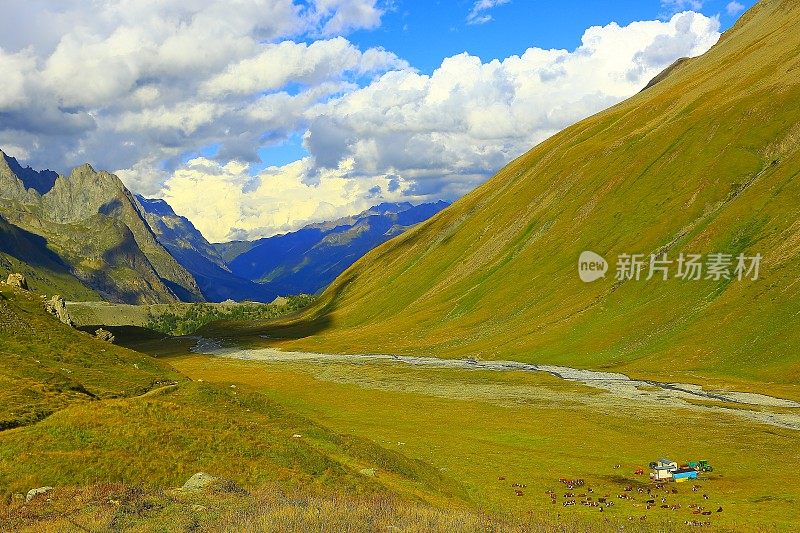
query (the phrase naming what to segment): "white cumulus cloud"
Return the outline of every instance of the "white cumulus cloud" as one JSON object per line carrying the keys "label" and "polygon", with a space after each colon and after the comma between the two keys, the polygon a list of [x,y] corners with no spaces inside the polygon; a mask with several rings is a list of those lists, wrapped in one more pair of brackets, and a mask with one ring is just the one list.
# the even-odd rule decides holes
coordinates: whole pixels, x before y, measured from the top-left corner
{"label": "white cumulus cloud", "polygon": [[212,242],[267,236],[292,230],[316,221],[329,220],[366,209],[379,201],[374,196],[379,189],[383,192],[381,200],[399,200],[408,198],[400,190],[399,178],[392,176],[372,176],[366,179],[354,180],[347,178],[348,162],[343,162],[340,168],[323,171],[316,183],[309,184],[304,179],[313,163],[307,158],[279,167],[270,167],[254,176],[250,175],[248,165],[232,162],[223,165],[205,158],[196,158],[173,173],[166,183],[162,196],[180,213],[191,219],[199,230]]}
{"label": "white cumulus cloud", "polygon": [[309,111],[306,144],[319,168],[334,168],[345,160],[353,160],[352,175],[397,174],[411,181],[415,193],[447,196],[465,193],[507,161],[556,132],[637,92],[645,83],[677,58],[702,54],[719,39],[719,21],[691,12],[674,15],[669,21],[636,22],[623,27],[614,23],[586,30],[580,47],[573,51],[530,48],[520,56],[486,62],[466,53],[447,58],[430,76],[408,70],[390,71],[364,87],[318,105]]}
{"label": "white cumulus cloud", "polygon": [[230,66],[222,73],[203,83],[202,90],[210,95],[233,94],[248,94],[278,89],[290,82],[308,85],[315,85],[328,81],[340,79],[347,73],[362,74],[366,72],[409,67],[406,63],[393,54],[380,49],[370,49],[363,53],[341,36],[330,40],[320,40],[309,44],[287,41],[267,46],[258,54]]}
{"label": "white cumulus cloud", "polygon": [[[12,144],[25,147],[34,166],[66,169],[89,158],[98,167],[114,169],[140,168],[145,160],[172,168],[184,154],[210,144],[220,144],[220,155],[254,162],[258,148],[292,134],[267,122],[255,124],[251,110],[254,97],[285,91],[286,86],[299,87],[300,94],[323,99],[351,84],[353,80],[367,78],[391,68],[407,68],[406,63],[381,48],[361,50],[341,36],[350,31],[377,27],[383,12],[373,0],[127,0],[82,1],[6,0],[0,24],[0,68],[5,73],[0,89],[0,146]],[[161,185],[147,178],[140,185],[144,193],[156,193]],[[306,44],[299,40],[323,34],[331,37]],[[335,92],[320,92],[321,85]],[[285,118],[280,125],[295,124]]]}

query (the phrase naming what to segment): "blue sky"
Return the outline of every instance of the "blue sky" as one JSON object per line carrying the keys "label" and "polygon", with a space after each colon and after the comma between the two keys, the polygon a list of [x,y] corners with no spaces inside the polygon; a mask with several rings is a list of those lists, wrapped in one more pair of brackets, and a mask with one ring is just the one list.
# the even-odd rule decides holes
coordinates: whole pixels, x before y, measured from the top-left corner
{"label": "blue sky", "polygon": [[[624,26],[633,21],[667,18],[676,11],[701,6],[694,10],[710,16],[719,15],[722,30],[727,29],[741,14],[740,10],[731,15],[726,11],[730,0],[708,0],[701,2],[683,2],[678,5],[664,5],[656,0],[626,0],[604,1],[568,0],[551,1],[537,0],[514,0],[487,10],[493,20],[483,24],[466,24],[466,18],[475,1],[469,0],[435,1],[414,0],[395,0],[384,16],[381,27],[370,31],[360,30],[349,38],[363,47],[382,46],[404,58],[422,72],[429,73],[439,66],[443,58],[466,51],[486,61],[520,54],[530,47],[575,49],[580,43],[581,36],[587,28],[614,22]],[[755,3],[751,0],[738,0],[745,10]]]}

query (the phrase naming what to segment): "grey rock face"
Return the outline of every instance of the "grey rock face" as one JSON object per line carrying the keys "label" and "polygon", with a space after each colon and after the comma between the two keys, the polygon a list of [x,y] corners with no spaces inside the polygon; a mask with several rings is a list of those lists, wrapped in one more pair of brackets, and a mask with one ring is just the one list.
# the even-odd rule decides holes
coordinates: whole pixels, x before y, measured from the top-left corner
{"label": "grey rock face", "polygon": [[115,341],[115,336],[111,332],[104,329],[100,328],[95,332],[95,336],[99,339],[113,344]]}
{"label": "grey rock face", "polygon": [[13,157],[8,156],[0,149],[0,190],[2,194],[0,198],[0,204],[11,202],[19,202],[23,204],[29,204],[37,202],[39,198],[39,190],[45,190],[51,185],[45,182],[54,179],[49,171],[39,173],[29,168],[23,169]]}
{"label": "grey rock face", "polygon": [[184,484],[182,488],[184,491],[195,492],[201,491],[218,481],[217,478],[208,474],[203,472],[199,472],[194,475]]}
{"label": "grey rock face", "polygon": [[57,318],[63,323],[71,327],[75,325],[74,324],[67,310],[66,304],[63,298],[58,295],[54,295],[51,299],[45,302],[45,307],[48,312]]}

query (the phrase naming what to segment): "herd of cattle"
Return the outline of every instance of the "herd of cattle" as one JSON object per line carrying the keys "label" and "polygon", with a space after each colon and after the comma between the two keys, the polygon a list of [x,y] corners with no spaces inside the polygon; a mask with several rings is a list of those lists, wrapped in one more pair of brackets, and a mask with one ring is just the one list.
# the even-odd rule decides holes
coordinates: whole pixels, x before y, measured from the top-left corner
{"label": "herd of cattle", "polygon": [[[692,485],[691,492],[696,493],[699,501],[683,505],[675,501],[675,495],[679,494],[678,487],[669,487],[667,483],[655,483],[649,486],[639,483],[635,486],[631,484],[625,486],[623,491],[613,497],[611,493],[596,494],[593,488],[587,485],[584,479],[574,479],[562,478],[558,481],[565,487],[563,492],[550,489],[545,491],[546,496],[554,506],[560,503],[564,508],[579,505],[591,508],[596,508],[601,512],[615,505],[615,501],[620,503],[627,502],[646,510],[657,509],[676,511],[685,509],[696,517],[684,523],[689,526],[710,526],[710,521],[704,519],[715,513],[723,513],[723,507],[709,505],[710,495],[702,490],[702,485],[696,484]],[[514,483],[511,486],[517,496],[523,496],[526,484]],[[641,515],[640,520],[645,521],[648,515]],[[506,479],[500,477],[500,482]],[[633,520],[633,516],[628,519]]]}

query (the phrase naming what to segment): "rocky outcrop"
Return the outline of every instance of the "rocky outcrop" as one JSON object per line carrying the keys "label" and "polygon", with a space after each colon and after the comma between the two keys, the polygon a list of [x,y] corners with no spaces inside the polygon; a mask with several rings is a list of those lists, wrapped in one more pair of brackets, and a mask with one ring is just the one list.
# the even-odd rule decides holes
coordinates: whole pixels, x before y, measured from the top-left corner
{"label": "rocky outcrop", "polygon": [[0,192],[0,205],[16,202],[23,204],[31,204],[36,203],[42,194],[51,188],[55,180],[57,173],[47,170],[39,172],[28,167],[23,168],[16,159],[7,155],[0,149]]}
{"label": "rocky outcrop", "polygon": [[6,283],[10,286],[24,290],[29,290],[28,284],[26,279],[24,275],[17,273],[12,273],[7,277]]}
{"label": "rocky outcrop", "polygon": [[180,490],[186,492],[191,492],[196,493],[209,491],[220,494],[228,494],[242,496],[248,496],[249,492],[230,479],[222,479],[215,477],[203,472],[199,472],[191,477],[183,486]]}
{"label": "rocky outcrop", "polygon": [[288,304],[289,303],[289,299],[283,296],[279,296],[277,297],[269,303],[275,306],[284,306]]}
{"label": "rocky outcrop", "polygon": [[51,299],[45,302],[45,309],[63,323],[71,327],[75,326],[67,310],[65,301],[60,295],[54,295]]}
{"label": "rocky outcrop", "polygon": [[95,336],[99,339],[113,344],[115,341],[115,337],[110,331],[100,328],[95,331]]}
{"label": "rocky outcrop", "polygon": [[43,487],[32,489],[28,492],[25,499],[26,503],[30,503],[36,497],[41,495],[46,494],[54,490],[54,487],[46,486]]}
{"label": "rocky outcrop", "polygon": [[194,475],[183,485],[182,490],[189,492],[199,492],[207,488],[216,483],[219,480],[215,477],[203,472],[199,472]]}

